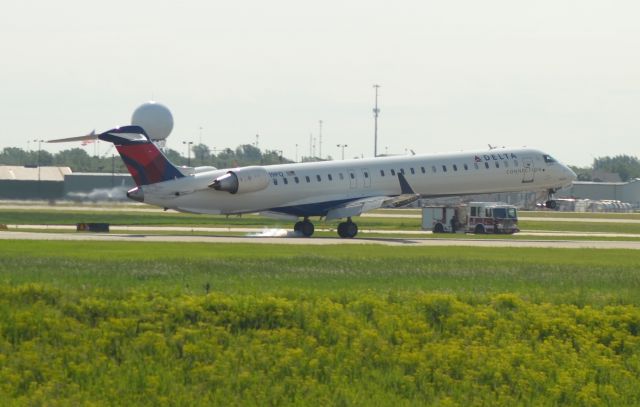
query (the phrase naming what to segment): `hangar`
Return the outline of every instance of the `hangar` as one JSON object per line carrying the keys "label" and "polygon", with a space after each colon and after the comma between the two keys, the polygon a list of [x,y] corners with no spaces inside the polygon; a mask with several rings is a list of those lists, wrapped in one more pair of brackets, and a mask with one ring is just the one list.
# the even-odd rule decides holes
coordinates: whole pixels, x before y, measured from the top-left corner
{"label": "hangar", "polygon": [[64,176],[73,173],[69,167],[19,166],[0,166],[0,199],[38,199],[53,200],[62,198],[64,195]]}
{"label": "hangar", "polygon": [[571,187],[567,188],[562,191],[563,196],[582,199],[599,200],[608,200],[619,201],[631,204],[635,208],[640,208],[640,179],[635,179],[628,182],[597,182],[575,181]]}
{"label": "hangar", "polygon": [[[129,174],[107,173],[73,173],[69,167],[7,166],[0,166],[0,199],[29,200],[56,200],[69,198],[75,195],[80,198],[82,194],[89,195],[101,190],[118,189],[125,191],[136,185]],[[125,195],[122,191],[122,199],[125,199]],[[90,195],[84,198],[92,199]],[[97,194],[101,197],[106,194]]]}

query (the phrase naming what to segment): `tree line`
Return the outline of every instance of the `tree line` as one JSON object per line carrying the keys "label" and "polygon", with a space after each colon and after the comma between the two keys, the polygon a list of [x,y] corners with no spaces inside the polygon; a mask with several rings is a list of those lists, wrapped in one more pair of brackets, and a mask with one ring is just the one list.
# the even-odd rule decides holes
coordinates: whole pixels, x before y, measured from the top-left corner
{"label": "tree line", "polygon": [[602,181],[593,172],[602,171],[619,175],[621,180],[625,182],[636,178],[640,178],[640,161],[637,157],[626,155],[619,155],[612,157],[608,156],[595,158],[591,167],[579,167],[571,166],[571,168],[577,175],[579,181]]}
{"label": "tree line", "polygon": [[[6,147],[0,153],[0,165],[35,166],[64,166],[69,167],[75,172],[96,172],[109,173],[114,172],[118,173],[127,172],[126,168],[115,148],[111,148],[99,156],[91,155],[81,148],[72,148],[53,154],[45,150],[29,151],[14,147]],[[163,150],[166,157],[174,164],[178,166],[213,166],[219,168],[229,168],[250,165],[263,165],[287,163],[293,162],[282,156],[281,151],[271,150],[263,151],[253,145],[245,144],[238,146],[235,150],[228,148],[214,152],[207,146],[203,144],[193,144],[186,157],[176,150],[168,148]]]}

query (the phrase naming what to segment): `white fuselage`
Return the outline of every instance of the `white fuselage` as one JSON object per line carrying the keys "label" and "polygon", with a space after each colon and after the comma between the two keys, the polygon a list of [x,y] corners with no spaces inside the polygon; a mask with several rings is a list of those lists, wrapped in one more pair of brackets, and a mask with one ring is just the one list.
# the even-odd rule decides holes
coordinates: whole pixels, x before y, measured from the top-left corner
{"label": "white fuselage", "polygon": [[166,208],[198,213],[227,214],[267,211],[279,212],[297,216],[324,216],[329,209],[355,199],[380,196],[396,196],[402,194],[398,173],[402,172],[413,192],[426,197],[449,196],[499,192],[556,190],[571,183],[576,177],[570,169],[539,150],[525,148],[515,149],[502,148],[493,150],[426,155],[383,157],[364,159],[273,165],[261,167],[268,171],[269,183],[267,187],[258,191],[232,194],[226,191],[214,190],[208,186],[217,178],[236,169],[224,169],[201,172],[182,178],[143,186],[144,202]]}

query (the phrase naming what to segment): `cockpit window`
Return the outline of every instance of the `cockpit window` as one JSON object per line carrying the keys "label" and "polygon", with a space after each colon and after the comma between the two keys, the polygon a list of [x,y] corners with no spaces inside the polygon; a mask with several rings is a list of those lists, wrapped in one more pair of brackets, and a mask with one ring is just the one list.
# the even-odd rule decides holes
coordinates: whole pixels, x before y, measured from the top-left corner
{"label": "cockpit window", "polygon": [[544,156],[543,154],[543,158],[545,162],[546,163],[554,163],[557,161],[552,157],[550,156],[545,154]]}

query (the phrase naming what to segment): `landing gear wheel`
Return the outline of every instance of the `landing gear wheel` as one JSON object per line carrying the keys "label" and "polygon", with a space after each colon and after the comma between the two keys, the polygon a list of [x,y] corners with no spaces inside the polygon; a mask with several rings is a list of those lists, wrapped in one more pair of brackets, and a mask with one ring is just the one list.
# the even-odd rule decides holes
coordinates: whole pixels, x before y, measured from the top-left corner
{"label": "landing gear wheel", "polygon": [[479,224],[474,228],[474,233],[477,234],[485,234],[485,229],[483,225]]}
{"label": "landing gear wheel", "polygon": [[295,223],[294,228],[294,232],[301,233],[302,231],[302,229],[303,221],[299,221]]}
{"label": "landing gear wheel", "polygon": [[444,233],[444,228],[442,224],[440,223],[438,223],[434,226],[433,233]]}
{"label": "landing gear wheel", "polygon": [[553,200],[549,200],[545,202],[545,207],[549,209],[556,209],[558,205],[557,206],[557,201]]}
{"label": "landing gear wheel", "polygon": [[349,220],[350,221],[340,223],[338,226],[338,233],[341,238],[352,238],[356,236],[358,232],[358,228],[356,224],[353,222]]}
{"label": "landing gear wheel", "polygon": [[309,220],[305,220],[301,222],[300,231],[304,237],[310,237],[313,235],[314,231],[314,225]]}
{"label": "landing gear wheel", "polygon": [[343,238],[346,237],[344,229],[345,229],[346,222],[342,222],[338,224],[337,231],[339,236]]}

